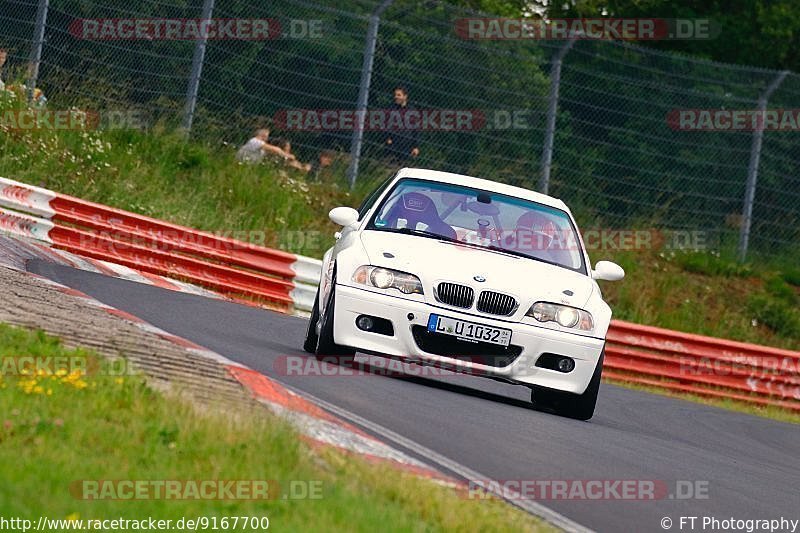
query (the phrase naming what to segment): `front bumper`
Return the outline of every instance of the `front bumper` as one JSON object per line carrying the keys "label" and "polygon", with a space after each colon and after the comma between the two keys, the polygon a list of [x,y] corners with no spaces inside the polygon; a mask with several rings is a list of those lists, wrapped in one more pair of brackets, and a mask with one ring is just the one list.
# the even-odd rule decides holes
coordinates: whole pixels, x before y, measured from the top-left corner
{"label": "front bumper", "polygon": [[[487,375],[526,385],[536,385],[581,394],[587,388],[602,352],[605,340],[577,335],[521,323],[512,323],[464,313],[446,308],[344,285],[336,285],[334,339],[336,343],[363,351],[403,358],[417,359],[473,373]],[[511,344],[517,346],[519,354],[506,366],[493,366],[430,353],[422,350],[419,341],[420,328],[426,328],[430,313],[512,330]],[[356,318],[362,314],[384,318],[392,322],[394,330],[393,336],[363,331],[356,326]],[[575,367],[569,374],[535,366],[537,359],[545,353],[567,356],[575,360]],[[413,327],[417,326],[417,341],[414,336]],[[409,319],[409,313],[415,317]]]}

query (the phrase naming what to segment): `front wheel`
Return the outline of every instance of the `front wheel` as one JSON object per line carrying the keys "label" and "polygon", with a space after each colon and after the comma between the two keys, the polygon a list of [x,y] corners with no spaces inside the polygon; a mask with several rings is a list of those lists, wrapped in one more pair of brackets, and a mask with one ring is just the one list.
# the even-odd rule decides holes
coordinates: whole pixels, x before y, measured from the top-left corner
{"label": "front wheel", "polygon": [[334,363],[348,363],[353,361],[355,352],[348,347],[339,345],[334,342],[333,328],[335,313],[335,301],[336,277],[335,272],[331,282],[331,287],[327,303],[324,314],[319,315],[319,310],[317,310],[319,324],[314,328],[315,333],[317,332],[316,346],[314,352],[318,360]]}
{"label": "front wheel", "polygon": [[580,395],[537,386],[532,386],[532,396],[531,400],[534,405],[554,410],[559,415],[584,421],[592,418],[595,408],[600,385],[604,355],[603,351],[597,364],[590,382],[585,392]]}
{"label": "front wheel", "polygon": [[318,303],[319,299],[319,286],[314,299],[314,305],[313,305],[303,346],[303,348],[306,352],[315,354],[318,340],[317,329],[317,324],[319,320],[319,307]]}

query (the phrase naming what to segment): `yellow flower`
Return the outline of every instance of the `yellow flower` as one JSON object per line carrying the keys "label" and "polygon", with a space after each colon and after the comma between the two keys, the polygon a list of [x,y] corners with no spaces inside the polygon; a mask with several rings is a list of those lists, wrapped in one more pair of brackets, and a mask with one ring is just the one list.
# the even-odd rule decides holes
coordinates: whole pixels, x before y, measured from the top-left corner
{"label": "yellow flower", "polygon": [[77,512],[73,512],[65,517],[66,520],[72,521],[76,521],[80,518],[80,514]]}

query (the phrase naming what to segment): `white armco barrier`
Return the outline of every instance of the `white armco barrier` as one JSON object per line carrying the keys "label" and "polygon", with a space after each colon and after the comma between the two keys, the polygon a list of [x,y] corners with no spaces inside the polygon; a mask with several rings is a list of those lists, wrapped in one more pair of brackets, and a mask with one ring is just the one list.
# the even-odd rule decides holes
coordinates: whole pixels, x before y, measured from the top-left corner
{"label": "white armco barrier", "polygon": [[297,261],[290,266],[295,273],[295,287],[290,294],[293,301],[294,307],[297,310],[308,312],[312,310],[321,273],[322,262],[320,260],[302,256],[297,256]]}
{"label": "white armco barrier", "polygon": [[301,256],[296,256],[297,258],[290,268],[295,272],[295,281],[311,284],[316,287],[320,278],[322,264],[322,260]]}
{"label": "white armco barrier", "polygon": [[54,225],[51,221],[5,209],[0,208],[0,234],[9,234],[14,236],[27,238],[50,244],[53,242],[49,236],[49,232],[53,229]]}
{"label": "white armco barrier", "polygon": [[56,193],[49,190],[0,177],[0,206],[7,207],[14,210],[46,218],[51,218],[56,214],[50,206],[50,201],[56,198]]}

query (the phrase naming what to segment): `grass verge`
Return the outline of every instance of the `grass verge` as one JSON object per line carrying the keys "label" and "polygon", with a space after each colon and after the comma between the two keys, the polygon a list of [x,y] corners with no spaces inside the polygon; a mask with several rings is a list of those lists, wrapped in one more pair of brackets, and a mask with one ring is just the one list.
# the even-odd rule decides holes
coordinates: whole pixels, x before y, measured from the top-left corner
{"label": "grass verge", "polygon": [[[185,401],[150,390],[141,377],[103,372],[99,357],[89,351],[64,349],[56,338],[0,324],[0,355],[5,371],[0,377],[0,453],[4,482],[0,486],[0,516],[37,520],[38,516],[60,519],[190,519],[234,517],[269,517],[270,528],[285,531],[341,530],[356,531],[506,531],[510,530],[547,531],[554,529],[500,501],[463,499],[453,490],[382,465],[374,465],[330,449],[317,450],[306,445],[288,424],[260,410],[238,416],[195,409]],[[274,480],[280,488],[280,497],[266,500],[222,499],[81,499],[81,480]],[[21,356],[34,356],[40,365],[32,374],[20,374]],[[310,499],[303,496],[318,491],[319,498]],[[97,372],[79,370],[96,368]]]}

